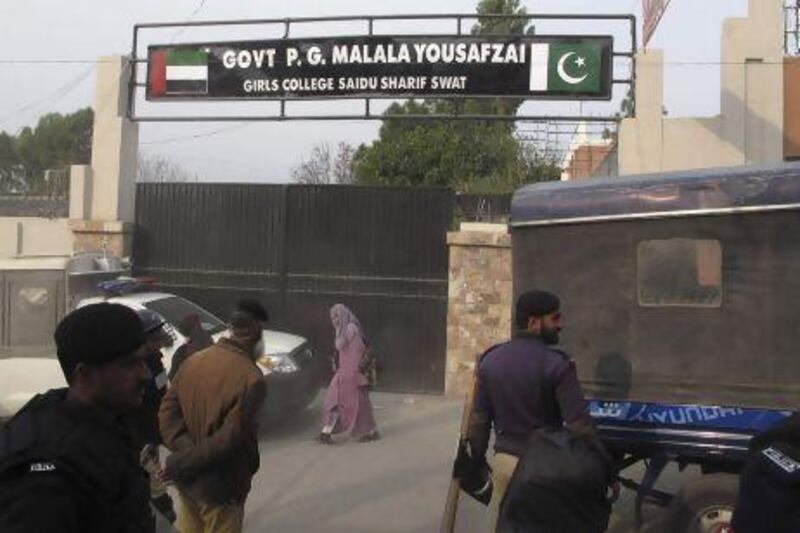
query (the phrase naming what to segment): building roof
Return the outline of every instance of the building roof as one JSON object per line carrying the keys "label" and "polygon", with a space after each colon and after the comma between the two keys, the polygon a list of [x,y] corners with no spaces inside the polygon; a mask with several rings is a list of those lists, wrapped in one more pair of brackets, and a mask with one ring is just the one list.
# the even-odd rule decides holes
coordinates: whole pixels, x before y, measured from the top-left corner
{"label": "building roof", "polygon": [[773,167],[736,167],[706,170],[700,170],[575,181],[536,183],[515,191],[512,201],[510,226],[517,226],[574,223],[614,219],[651,218],[674,216],[722,214],[739,211],[755,211],[800,208],[800,162]]}

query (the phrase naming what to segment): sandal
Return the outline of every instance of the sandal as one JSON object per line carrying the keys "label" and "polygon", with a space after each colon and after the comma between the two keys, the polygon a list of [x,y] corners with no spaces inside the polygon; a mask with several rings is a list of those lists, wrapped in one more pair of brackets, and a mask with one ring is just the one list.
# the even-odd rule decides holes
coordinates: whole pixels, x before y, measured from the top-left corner
{"label": "sandal", "polygon": [[375,430],[370,433],[365,435],[364,435],[358,439],[358,441],[363,443],[376,441],[380,439],[381,438],[380,433],[376,430]]}

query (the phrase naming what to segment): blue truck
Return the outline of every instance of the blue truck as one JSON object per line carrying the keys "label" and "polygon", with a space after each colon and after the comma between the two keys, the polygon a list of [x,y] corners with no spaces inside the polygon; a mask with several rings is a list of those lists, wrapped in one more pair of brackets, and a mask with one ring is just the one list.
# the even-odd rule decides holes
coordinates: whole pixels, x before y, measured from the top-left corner
{"label": "blue truck", "polygon": [[[636,491],[636,524],[642,524],[642,503],[650,502],[669,507],[669,531],[722,532],[730,521],[738,487],[738,474],[746,458],[750,439],[784,418],[800,405],[800,244],[800,164],[787,164],[772,168],[746,167],[527,185],[514,194],[510,219],[515,295],[530,288],[544,288],[560,295],[566,319],[564,348],[575,359],[582,385],[604,442],[619,463],[622,484]],[[668,464],[698,465],[703,474],[673,494],[659,488],[659,477]],[[641,461],[645,464],[643,476],[631,479],[624,470]]]}

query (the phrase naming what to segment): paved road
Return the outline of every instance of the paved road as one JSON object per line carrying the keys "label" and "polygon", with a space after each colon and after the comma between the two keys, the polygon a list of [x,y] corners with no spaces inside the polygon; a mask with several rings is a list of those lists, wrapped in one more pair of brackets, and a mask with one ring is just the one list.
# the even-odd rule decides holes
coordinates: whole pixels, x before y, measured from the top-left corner
{"label": "paved road", "polygon": [[[256,478],[246,507],[245,532],[426,533],[438,531],[461,409],[459,402],[436,397],[375,394],[373,400],[383,439],[373,443],[346,442],[335,446],[323,446],[313,441],[317,430],[318,404],[294,419],[277,427],[264,428],[261,444],[262,467]],[[482,531],[484,515],[483,508],[467,499],[462,501],[457,527],[459,533]],[[615,533],[633,531],[632,493],[625,491],[612,516],[609,531]],[[665,487],[676,486],[684,475],[671,470],[665,476]],[[646,514],[650,523],[656,521],[663,512],[650,508]],[[652,526],[644,531],[658,530]]]}

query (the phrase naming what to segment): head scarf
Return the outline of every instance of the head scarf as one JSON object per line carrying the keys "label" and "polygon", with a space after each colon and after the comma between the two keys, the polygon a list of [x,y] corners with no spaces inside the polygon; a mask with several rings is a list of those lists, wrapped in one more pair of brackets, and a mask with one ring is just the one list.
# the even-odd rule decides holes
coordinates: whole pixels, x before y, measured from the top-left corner
{"label": "head scarf", "polygon": [[[331,319],[335,329],[335,345],[337,350],[341,350],[347,341],[346,335],[349,324],[353,324],[357,327],[359,334],[363,335],[363,331],[360,323],[356,316],[343,304],[336,304],[330,309]],[[334,321],[335,316],[339,320]],[[336,323],[338,321],[338,327]]]}

